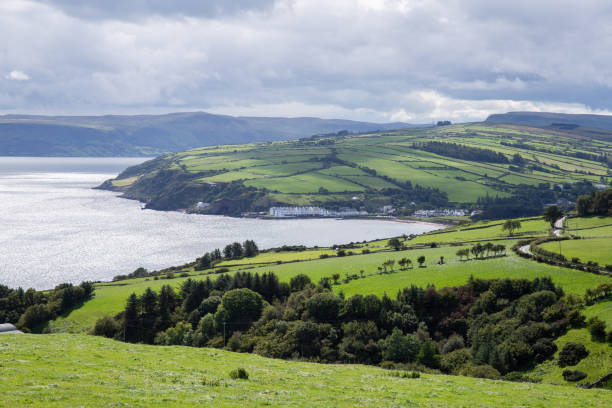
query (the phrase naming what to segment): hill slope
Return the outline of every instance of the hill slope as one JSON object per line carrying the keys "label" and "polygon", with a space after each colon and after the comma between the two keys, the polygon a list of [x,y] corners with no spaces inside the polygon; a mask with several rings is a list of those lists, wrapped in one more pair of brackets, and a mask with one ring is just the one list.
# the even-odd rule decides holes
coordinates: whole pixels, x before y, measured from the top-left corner
{"label": "hill slope", "polygon": [[[4,392],[3,407],[38,406],[114,406],[118,405],[154,407],[212,405],[221,407],[250,406],[288,406],[295,407],[328,406],[345,407],[354,406],[373,407],[420,406],[573,407],[577,406],[604,407],[609,405],[610,392],[603,390],[585,390],[569,387],[485,380],[473,378],[423,374],[417,379],[393,377],[389,371],[371,367],[352,365],[325,365],[284,361],[211,349],[133,345],[97,337],[80,335],[7,335],[1,338],[0,355],[3,363],[0,387]],[[249,374],[249,380],[233,380],[228,377],[229,370],[244,367]]]}
{"label": "hill slope", "polygon": [[359,132],[410,127],[411,125],[403,123],[380,124],[345,120],[306,118],[235,117],[198,112],[155,115],[120,116],[115,115],[101,116],[40,116],[14,115],[0,116],[0,156],[128,156],[153,155],[184,150],[196,147],[232,143],[242,143],[300,138],[317,134],[342,131]]}
{"label": "hill slope", "polygon": [[[510,112],[503,114],[498,114],[490,115],[486,120],[487,123],[495,124],[513,124],[526,126],[545,127],[549,127],[560,130],[571,130],[591,137],[612,140],[612,121],[612,116],[608,115],[574,114],[548,113],[546,112]],[[605,130],[609,132],[600,131]]]}
{"label": "hill slope", "polygon": [[[612,156],[612,143],[587,139],[568,133],[521,127],[508,128],[489,124],[465,124],[461,125],[399,130],[356,135],[310,138],[305,140],[202,148],[162,157],[128,169],[115,180],[105,183],[104,188],[124,191],[126,197],[146,201],[149,208],[167,210],[192,207],[198,201],[212,203],[206,212],[222,214],[238,214],[243,211],[265,211],[272,205],[306,205],[364,207],[370,212],[383,205],[392,205],[396,207],[427,206],[441,207],[453,203],[474,203],[481,197],[506,197],[545,185],[536,195],[554,201],[557,197],[548,197],[548,185],[577,182],[599,183],[602,179],[607,182],[609,161]],[[541,213],[542,202],[535,212]]]}

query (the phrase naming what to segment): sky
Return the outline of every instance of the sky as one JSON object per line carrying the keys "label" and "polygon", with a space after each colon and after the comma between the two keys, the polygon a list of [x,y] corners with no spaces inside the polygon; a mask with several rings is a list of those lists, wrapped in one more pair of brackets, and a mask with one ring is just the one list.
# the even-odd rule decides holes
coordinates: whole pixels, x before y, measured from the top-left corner
{"label": "sky", "polygon": [[55,114],[135,114],[201,110],[213,113],[252,116],[311,116],[382,122],[398,121],[421,123],[443,120],[459,122],[484,120],[489,114],[510,111],[541,111],[612,114],[612,3],[608,0],[517,0],[509,1],[473,0],[124,0],[87,1],[73,0],[0,0],[0,113]]}

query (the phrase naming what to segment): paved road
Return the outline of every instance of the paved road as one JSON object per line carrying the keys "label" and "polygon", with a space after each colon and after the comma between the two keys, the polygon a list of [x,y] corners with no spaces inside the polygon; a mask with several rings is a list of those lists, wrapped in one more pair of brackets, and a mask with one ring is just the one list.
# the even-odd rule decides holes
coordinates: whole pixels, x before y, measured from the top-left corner
{"label": "paved road", "polygon": [[[564,216],[555,222],[554,226],[553,233],[556,237],[562,237],[564,223],[567,217]],[[530,244],[519,247],[519,251],[530,256],[533,256],[533,254],[530,250]]]}
{"label": "paved road", "polygon": [[565,221],[567,217],[565,216],[555,222],[554,227],[553,234],[557,237],[561,237],[563,232],[564,224]]}

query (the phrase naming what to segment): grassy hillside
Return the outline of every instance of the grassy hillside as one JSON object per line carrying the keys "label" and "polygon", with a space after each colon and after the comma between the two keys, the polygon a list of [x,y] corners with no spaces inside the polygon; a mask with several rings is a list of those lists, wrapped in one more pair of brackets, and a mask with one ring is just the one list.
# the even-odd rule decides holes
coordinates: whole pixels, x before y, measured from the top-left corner
{"label": "grassy hillside", "polygon": [[151,156],[203,146],[232,143],[294,139],[318,134],[342,131],[361,132],[382,129],[397,129],[412,126],[404,123],[381,124],[343,120],[332,120],[313,118],[288,118],[236,117],[194,112],[160,115],[147,115],[125,116],[116,115],[98,116],[46,116],[12,115],[0,116],[0,156]]}
{"label": "grassy hillside", "polygon": [[[541,384],[517,383],[451,376],[423,374],[417,379],[394,377],[391,372],[372,367],[353,365],[322,365],[279,360],[212,349],[134,345],[91,336],[75,335],[7,335],[0,338],[1,369],[0,388],[4,391],[3,407],[40,406],[68,407],[81,406],[131,406],[162,407],[212,405],[221,407],[250,406],[284,406],[299,407],[322,406],[349,407],[443,406],[512,407],[520,406],[543,407],[608,407],[611,392],[603,390],[586,390]],[[249,374],[249,380],[231,380],[228,372],[239,367],[245,368]]]}
{"label": "grassy hillside", "polygon": [[[325,206],[364,206],[372,212],[385,203],[410,209],[410,203],[444,206],[450,203],[474,203],[480,197],[507,197],[525,190],[524,185],[535,187],[542,183],[555,184],[583,181],[598,183],[609,178],[607,163],[601,161],[602,154],[612,154],[612,143],[600,140],[588,139],[568,133],[538,129],[502,126],[479,123],[340,136],[271,143],[200,148],[164,157],[128,170],[104,187],[125,191],[127,196],[147,202],[150,208],[161,209],[189,208],[199,201],[213,203],[207,211],[218,213],[237,213],[248,210],[264,211],[274,204],[295,205],[315,204]],[[456,152],[431,152],[427,145],[431,140],[457,144],[472,160]],[[427,190],[416,189],[417,184]]]}
{"label": "grassy hillside", "polygon": [[[542,219],[522,219],[523,228],[510,237],[501,231],[501,222],[476,223],[471,226],[453,227],[446,230],[422,235],[405,242],[408,249],[396,252],[386,246],[386,241],[377,241],[358,245],[351,250],[355,255],[343,257],[332,256],[326,259],[319,259],[322,254],[336,254],[334,250],[327,248],[310,249],[302,252],[266,252],[252,258],[225,261],[217,266],[227,267],[232,274],[236,271],[275,272],[281,281],[287,282],[296,274],[307,274],[314,283],[337,272],[341,276],[338,284],[333,286],[334,291],[352,295],[357,293],[395,296],[398,290],[411,285],[423,287],[432,284],[438,288],[465,284],[470,276],[486,279],[495,278],[533,278],[550,276],[569,293],[582,295],[587,288],[594,288],[601,282],[612,281],[611,277],[601,276],[575,270],[548,265],[519,257],[510,251],[510,247],[519,239],[535,236],[547,236],[548,226]],[[177,287],[188,278],[175,273],[175,279],[163,279],[141,278],[96,285],[96,297],[69,314],[51,323],[51,330],[79,332],[91,328],[97,319],[105,315],[114,315],[124,308],[127,297],[133,292],[141,295],[148,286],[158,291],[164,283]],[[492,257],[481,260],[459,260],[456,254],[457,250],[470,247],[476,242],[489,242],[506,244],[507,252],[505,257]],[[396,264],[394,272],[380,273],[377,268],[388,259],[398,260],[405,257],[410,258],[415,267],[401,271]],[[190,267],[182,270],[193,279],[207,279],[209,271],[195,271]],[[418,268],[417,259],[421,255],[426,257],[425,267]],[[346,274],[359,277],[346,282]],[[441,256],[446,260],[443,265],[437,264]],[[362,254],[363,249],[370,250],[370,254]],[[436,243],[437,248],[431,248],[432,241]],[[362,278],[360,270],[365,271]]]}

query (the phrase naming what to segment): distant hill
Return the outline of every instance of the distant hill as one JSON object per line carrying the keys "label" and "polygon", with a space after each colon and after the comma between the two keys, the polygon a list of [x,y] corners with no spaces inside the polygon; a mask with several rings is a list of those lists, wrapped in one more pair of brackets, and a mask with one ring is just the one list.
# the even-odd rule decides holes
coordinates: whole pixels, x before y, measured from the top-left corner
{"label": "distant hill", "polygon": [[47,116],[13,115],[0,116],[0,156],[137,156],[156,155],[204,146],[296,139],[316,134],[335,133],[344,130],[355,133],[379,130],[400,129],[416,126],[404,123],[390,123],[382,124],[345,120],[310,118],[235,117],[197,112],[153,115],[122,116],[118,115],[96,116]]}
{"label": "distant hill", "polygon": [[[489,116],[486,120],[487,123],[504,124],[509,124],[538,127],[548,127],[562,131],[570,130],[574,133],[611,140],[612,138],[612,115],[572,114],[553,113],[543,112],[510,112],[502,114],[494,114]],[[597,131],[600,129],[608,132]]]}
{"label": "distant hill", "polygon": [[120,191],[127,197],[147,203],[147,208],[162,210],[193,209],[197,202],[210,203],[203,211],[216,214],[239,215],[244,212],[264,212],[274,206],[311,205],[334,209],[343,207],[364,208],[370,213],[380,212],[380,208],[389,205],[408,215],[421,208],[442,208],[462,204],[496,208],[494,213],[485,213],[488,218],[506,218],[512,207],[512,217],[541,214],[543,205],[561,199],[548,186],[573,182],[572,187],[580,190],[563,189],[564,198],[574,202],[577,194],[589,193],[591,184],[608,183],[612,143],[576,136],[572,133],[540,128],[477,123],[368,133],[356,135],[336,135],[281,142],[212,147],[191,150],[164,156],[127,169],[115,179],[105,182],[102,188]]}

